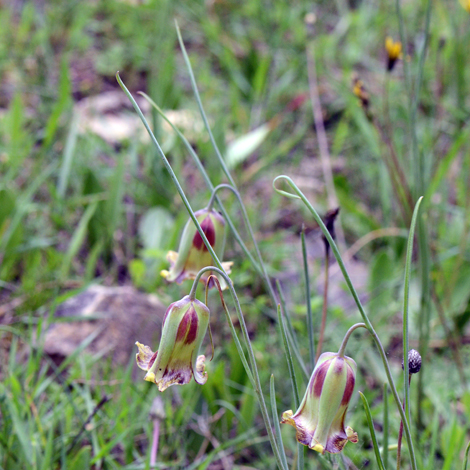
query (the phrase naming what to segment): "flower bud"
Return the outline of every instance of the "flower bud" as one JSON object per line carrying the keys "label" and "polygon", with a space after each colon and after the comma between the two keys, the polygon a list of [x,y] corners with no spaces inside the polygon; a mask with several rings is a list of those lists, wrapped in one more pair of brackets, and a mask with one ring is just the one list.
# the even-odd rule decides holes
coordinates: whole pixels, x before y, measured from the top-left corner
{"label": "flower bud", "polygon": [[[410,349],[408,352],[408,358],[409,374],[415,374],[419,372],[421,367],[422,361],[422,359],[419,353],[419,352],[414,349]],[[404,364],[402,361],[402,369],[404,369]]]}
{"label": "flower bud", "polygon": [[[160,273],[167,281],[179,283],[188,279],[195,279],[196,275],[202,268],[213,265],[212,257],[191,218],[185,225],[181,239],[178,253],[171,251],[167,254],[167,259],[170,263],[170,271],[164,270]],[[209,209],[205,208],[196,212],[195,215],[205,235],[216,254],[219,259],[222,259],[224,250],[225,240],[225,221],[221,214],[213,209]],[[232,262],[221,263],[225,270],[229,275]],[[201,282],[205,282],[212,273],[208,272],[201,277]],[[223,290],[226,286],[226,284],[222,277],[218,279]]]}
{"label": "flower bud", "polygon": [[146,371],[145,380],[155,383],[161,392],[172,385],[181,385],[189,383],[193,375],[196,382],[203,385],[207,379],[207,374],[205,370],[205,355],[198,356],[198,352],[208,327],[210,312],[206,305],[196,299],[192,300],[187,295],[184,298],[171,304],[166,311],[163,322],[161,339],[158,351],[154,353],[149,347],[136,342],[139,351],[136,357],[138,367]]}
{"label": "flower bud", "polygon": [[344,420],[355,383],[355,376],[357,367],[355,361],[351,358],[334,353],[326,352],[319,357],[309,382],[304,398],[295,414],[290,410],[283,413],[281,423],[291,424],[296,430],[296,438],[298,442],[320,453],[340,453],[348,441],[358,443],[357,434],[350,427],[344,428]]}

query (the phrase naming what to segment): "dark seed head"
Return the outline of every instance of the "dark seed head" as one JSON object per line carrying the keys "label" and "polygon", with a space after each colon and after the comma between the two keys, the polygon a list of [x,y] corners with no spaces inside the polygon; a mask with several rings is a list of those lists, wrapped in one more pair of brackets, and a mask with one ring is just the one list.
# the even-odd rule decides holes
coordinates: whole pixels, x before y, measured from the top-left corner
{"label": "dark seed head", "polygon": [[[421,367],[422,361],[420,354],[415,349],[411,349],[408,353],[408,359],[409,373],[411,374],[415,374],[419,372]],[[404,369],[404,365],[402,362],[402,369]]]}

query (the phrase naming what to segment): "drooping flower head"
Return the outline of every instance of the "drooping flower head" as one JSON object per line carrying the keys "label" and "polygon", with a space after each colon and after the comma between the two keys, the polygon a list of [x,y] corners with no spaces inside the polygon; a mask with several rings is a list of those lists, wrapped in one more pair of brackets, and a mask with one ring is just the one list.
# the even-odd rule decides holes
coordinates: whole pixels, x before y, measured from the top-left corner
{"label": "drooping flower head", "polygon": [[161,392],[170,386],[188,384],[193,376],[197,383],[204,384],[208,378],[205,369],[205,356],[198,353],[208,327],[210,312],[206,305],[196,299],[192,300],[186,295],[184,298],[171,304],[166,311],[163,322],[161,339],[158,351],[154,353],[148,346],[136,342],[139,351],[136,357],[137,365],[147,373],[143,379],[157,384]]}
{"label": "drooping flower head", "polygon": [[[190,218],[184,228],[179,247],[178,253],[171,251],[167,254],[167,258],[170,263],[170,271],[164,270],[160,273],[167,281],[179,283],[188,279],[195,279],[196,275],[202,268],[213,265],[212,257],[196,227]],[[219,259],[222,259],[224,250],[225,240],[225,221],[221,214],[213,209],[206,208],[196,212],[195,215],[204,233]],[[221,263],[225,270],[229,275],[232,262]],[[200,279],[204,284],[211,274],[207,272]],[[226,288],[226,284],[222,277],[218,277],[222,289]],[[212,287],[214,281],[209,281],[209,287]]]}
{"label": "drooping flower head", "polygon": [[402,53],[402,45],[400,41],[394,42],[390,36],[387,36],[385,42],[385,47],[388,57],[387,66],[387,70],[389,71],[393,70],[395,64],[397,60],[401,57]]}
{"label": "drooping flower head", "polygon": [[357,367],[355,361],[351,358],[334,353],[326,352],[319,357],[309,382],[304,398],[295,414],[290,410],[283,413],[281,423],[290,424],[296,429],[296,438],[298,442],[320,453],[340,453],[348,441],[355,443],[358,441],[357,434],[349,427],[344,426],[345,415],[354,389],[356,371]]}

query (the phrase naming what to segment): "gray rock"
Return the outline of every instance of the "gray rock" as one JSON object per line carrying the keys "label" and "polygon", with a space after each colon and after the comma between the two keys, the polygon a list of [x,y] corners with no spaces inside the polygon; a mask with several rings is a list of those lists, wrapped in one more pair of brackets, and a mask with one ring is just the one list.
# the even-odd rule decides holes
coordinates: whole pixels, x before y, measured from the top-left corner
{"label": "gray rock", "polygon": [[[112,356],[114,362],[123,365],[128,364],[131,355],[136,353],[135,341],[151,346],[155,351],[159,340],[163,318],[166,308],[155,295],[144,294],[129,286],[108,287],[93,285],[83,292],[68,299],[57,307],[54,317],[63,320],[53,323],[45,333],[44,352],[59,362],[73,353],[81,343],[92,335],[96,336],[85,350],[94,355]],[[75,317],[68,322],[64,317]]]}

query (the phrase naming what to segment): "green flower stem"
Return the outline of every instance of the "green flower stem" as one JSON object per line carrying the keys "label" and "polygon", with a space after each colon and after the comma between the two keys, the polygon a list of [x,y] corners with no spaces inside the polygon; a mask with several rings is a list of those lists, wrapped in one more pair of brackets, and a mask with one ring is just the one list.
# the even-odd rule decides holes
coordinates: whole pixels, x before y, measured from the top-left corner
{"label": "green flower stem", "polygon": [[[183,55],[190,77],[190,79],[195,97],[204,123],[214,149],[220,164],[231,186],[237,189],[237,187],[228,169],[217,145],[211,129],[201,101],[195,78],[192,69],[191,64],[184,45],[179,27],[175,20],[175,24],[178,38]],[[267,288],[274,305],[278,303],[276,295],[268,275],[260,253],[258,245],[251,233],[250,234],[253,241],[257,257],[258,258],[265,282]],[[245,211],[244,205],[242,203],[242,210]]]}
{"label": "green flower stem", "polygon": [[162,159],[166,168],[169,173],[184,204],[199,233],[215,264],[223,272],[225,272],[220,261],[208,240],[198,221],[182,188],[172,168],[151,129],[144,115],[132,95],[122,81],[117,71],[116,78],[119,84],[128,97],[137,113],[142,121],[158,153]]}
{"label": "green flower stem", "polygon": [[389,467],[388,466],[388,443],[389,425],[388,402],[388,386],[386,382],[383,385],[383,460],[385,468]]}
{"label": "green flower stem", "polygon": [[305,282],[306,305],[307,307],[307,325],[309,341],[309,348],[310,366],[313,371],[315,363],[316,362],[315,355],[314,330],[312,310],[311,308],[310,287],[308,267],[307,252],[305,240],[305,229],[303,226],[301,234],[301,243],[302,247],[303,263]]}
{"label": "green flower stem", "polygon": [[[177,134],[182,141],[186,148],[193,158],[196,165],[204,179],[208,188],[213,192],[215,188],[208,175],[198,156],[186,138],[181,132],[166,116],[159,106],[147,95],[143,92],[137,92],[142,96],[151,104],[162,118],[168,123]],[[259,274],[264,275],[262,270],[248,249],[240,236],[222,202],[216,194],[215,198],[235,238],[245,254],[249,259],[255,269]],[[238,199],[241,206],[244,219],[255,246],[256,246],[251,225],[246,215],[246,210],[244,210],[244,206],[239,197]]]}
{"label": "green flower stem", "polygon": [[[227,212],[221,200],[216,195],[216,200],[235,238],[245,254],[249,259],[256,271],[263,276],[271,298],[272,302],[277,304],[277,298],[273,289],[262,259],[260,251],[254,235],[252,227],[247,215],[245,206],[237,190],[235,185],[227,185],[227,187],[231,187],[239,202],[242,211],[242,215],[244,220],[254,247],[259,263],[255,259],[246,246],[239,234]],[[193,158],[208,187],[212,192],[215,189],[207,173],[198,156],[188,141],[181,132],[165,115],[161,109],[149,96],[142,92],[139,92],[156,110],[159,114],[172,128],[178,135]]]}
{"label": "green flower stem", "polygon": [[338,352],[339,357],[344,357],[346,345],[352,333],[357,329],[362,327],[367,329],[367,326],[363,323],[358,323],[349,328],[349,329],[346,333],[343,340]]}
{"label": "green flower stem", "polygon": [[411,222],[409,235],[408,238],[406,258],[405,267],[404,286],[403,324],[403,362],[405,391],[405,411],[409,422],[411,422],[409,398],[409,388],[410,380],[408,354],[409,348],[409,289],[414,236],[416,224],[419,210],[423,197],[420,197],[415,206]]}
{"label": "green flower stem", "polygon": [[217,273],[225,279],[231,293],[235,305],[238,318],[245,342],[248,353],[249,362],[254,381],[254,390],[257,396],[259,402],[262,415],[274,455],[280,469],[289,470],[283,466],[283,461],[281,454],[284,450],[279,450],[271,425],[268,411],[265,402],[256,362],[254,354],[239,300],[232,282],[229,276],[222,270],[213,266],[202,268],[195,278],[191,292],[196,289],[200,279],[203,274],[209,271]]}
{"label": "green flower stem", "polygon": [[466,448],[464,460],[463,466],[463,470],[467,470],[468,458],[470,450],[470,442],[469,442]]}
{"label": "green flower stem", "polygon": [[[416,460],[409,423],[405,413],[402,408],[402,404],[392,376],[391,370],[387,360],[387,357],[381,342],[364,309],[350,278],[337,247],[334,241],[319,215],[299,188],[295,184],[289,176],[281,175],[274,179],[273,183],[273,187],[278,193],[290,198],[299,199],[306,205],[328,241],[343,274],[345,280],[359,310],[361,316],[366,326],[375,342],[381,356],[384,367],[390,387],[396,403],[397,408],[403,421],[405,434],[410,452],[412,469],[417,470]],[[285,180],[296,194],[278,189],[275,184],[279,180]]]}

